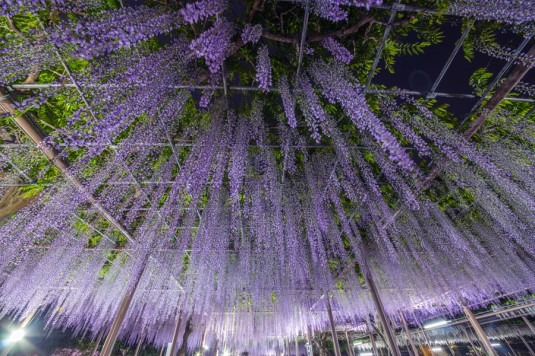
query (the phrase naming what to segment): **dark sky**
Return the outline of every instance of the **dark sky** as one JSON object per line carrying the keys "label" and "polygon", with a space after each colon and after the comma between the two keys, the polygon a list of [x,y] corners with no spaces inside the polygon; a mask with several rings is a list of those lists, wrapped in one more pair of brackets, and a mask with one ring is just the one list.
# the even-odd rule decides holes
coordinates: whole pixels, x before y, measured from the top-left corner
{"label": "dark sky", "polygon": [[[426,91],[435,81],[454,48],[457,41],[462,36],[462,28],[459,20],[445,21],[442,27],[445,36],[443,42],[426,48],[423,55],[396,57],[395,74],[390,74],[387,70],[383,70],[373,79],[372,83],[383,84],[389,87],[395,86],[405,89],[421,91]],[[464,57],[464,51],[460,49],[435,92],[441,92],[459,94],[473,94],[472,89],[469,84],[469,78],[476,70],[483,67],[496,75],[506,63],[506,61],[494,58],[476,51],[474,59],[469,63]],[[478,99],[438,98],[439,103],[450,103],[450,110],[458,117],[464,118]],[[499,42],[502,46],[515,49],[523,39],[509,31],[505,32],[497,37]],[[417,37],[413,35],[404,40],[410,42],[418,41]],[[533,81],[533,77],[524,79],[533,82]],[[379,67],[383,66],[380,61]]]}

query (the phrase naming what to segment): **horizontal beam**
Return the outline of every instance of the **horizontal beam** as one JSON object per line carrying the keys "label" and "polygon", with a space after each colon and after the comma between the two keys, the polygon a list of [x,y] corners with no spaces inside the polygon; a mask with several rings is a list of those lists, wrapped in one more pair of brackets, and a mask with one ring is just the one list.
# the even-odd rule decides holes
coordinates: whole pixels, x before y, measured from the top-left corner
{"label": "horizontal beam", "polygon": [[[400,89],[365,89],[366,94],[402,95],[410,95],[427,97],[430,93],[426,91],[419,91]],[[56,88],[62,87],[71,88],[75,88],[74,84],[61,84],[53,83],[51,84],[15,84],[10,86],[11,88],[19,90]],[[479,99],[479,96],[471,94],[436,92],[432,92],[433,97],[439,97],[463,99]],[[224,86],[198,85],[177,85],[168,87],[179,89],[204,90],[224,90]],[[112,87],[123,88],[130,87],[129,85],[111,84],[81,84],[81,88],[87,88]],[[257,87],[249,86],[229,86],[228,90],[245,91],[257,91],[262,90]],[[504,100],[519,102],[535,102],[535,98],[507,97]],[[279,92],[279,88],[271,87],[268,91]],[[490,94],[485,97],[490,98]],[[143,85],[139,85],[139,87],[143,87]]]}

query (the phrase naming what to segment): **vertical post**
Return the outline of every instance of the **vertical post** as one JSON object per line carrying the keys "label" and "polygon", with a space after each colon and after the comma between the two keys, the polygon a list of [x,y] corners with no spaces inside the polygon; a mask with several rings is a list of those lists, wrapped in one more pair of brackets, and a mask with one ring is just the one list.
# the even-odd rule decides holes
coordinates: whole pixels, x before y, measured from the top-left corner
{"label": "vertical post", "polygon": [[178,335],[180,328],[181,321],[180,312],[179,312],[177,316],[177,320],[176,321],[172,339],[171,343],[170,356],[174,356],[176,352],[177,345]]}
{"label": "vertical post", "polygon": [[488,355],[497,356],[497,354],[493,347],[492,347],[490,342],[488,338],[478,322],[470,309],[464,305],[463,304],[463,309],[471,325],[476,332],[484,347]]}
{"label": "vertical post", "polygon": [[107,336],[100,354],[102,356],[111,356],[116,340],[122,324],[127,314],[130,305],[132,301],[144,270],[148,259],[148,254],[144,261],[141,269],[138,275],[136,276],[136,280],[133,286],[131,287],[123,298],[119,307],[119,309],[110,329],[108,336]]}
{"label": "vertical post", "polygon": [[[429,353],[433,356],[434,354],[432,350],[432,346],[427,336],[425,329],[421,323],[422,332],[421,330],[421,332],[424,337],[424,338],[429,349]],[[424,348],[422,348],[422,350],[425,356]]]}
{"label": "vertical post", "polygon": [[365,273],[366,281],[369,287],[371,295],[381,322],[384,328],[384,332],[386,336],[386,342],[393,356],[402,356],[396,342],[395,336],[391,326],[387,318],[384,308],[374,281],[369,271]]}
{"label": "vertical post", "polygon": [[206,329],[206,325],[205,327],[202,335],[201,344],[201,350],[200,355],[203,356],[205,352],[205,345]]}
{"label": "vertical post", "polygon": [[513,356],[517,356],[516,352],[514,350],[510,344],[507,340],[508,339],[504,339],[504,341],[510,350],[513,355]]}
{"label": "vertical post", "polygon": [[400,311],[400,315],[407,338],[409,342],[412,349],[413,355],[417,356],[419,355],[418,350],[415,344],[411,334],[409,330],[408,325],[405,318],[404,317],[403,313]]}
{"label": "vertical post", "polygon": [[326,299],[328,315],[330,323],[333,341],[335,352],[335,356],[341,356],[340,347],[335,327],[334,320],[332,312],[332,309],[329,296],[327,295],[326,294]]}
{"label": "vertical post", "polygon": [[378,356],[378,352],[375,340],[375,335],[371,333],[370,332],[369,336],[372,347],[373,352],[374,356]]}
{"label": "vertical post", "polygon": [[138,356],[139,352],[140,352],[143,341],[144,336],[142,334],[140,337],[134,353],[134,356]]}
{"label": "vertical post", "polygon": [[307,356],[313,356],[313,349],[311,333],[310,327],[307,327],[307,347],[306,345],[307,352]]}
{"label": "vertical post", "polygon": [[535,355],[535,352],[534,351],[522,335],[519,335],[520,338],[528,350],[530,354],[531,355]]}
{"label": "vertical post", "polygon": [[532,323],[528,320],[526,316],[523,316],[522,318],[523,320],[534,335],[535,337],[535,328]]}
{"label": "vertical post", "polygon": [[349,356],[355,356],[354,354],[353,345],[352,345],[347,331],[346,330],[345,334],[348,347]]}
{"label": "vertical post", "polygon": [[461,326],[461,328],[467,338],[469,343],[471,347],[478,356],[481,356],[479,351],[472,341],[471,338],[466,329],[464,326]]}
{"label": "vertical post", "polygon": [[96,340],[95,345],[92,351],[91,356],[96,356],[97,354],[98,349],[102,338],[105,330],[106,329],[102,328],[98,335]]}
{"label": "vertical post", "polygon": [[135,293],[135,288],[131,288],[123,298],[119,307],[119,309],[110,329],[110,331],[104,343],[101,353],[102,356],[111,356],[112,352],[114,346],[121,326],[126,316],[127,312],[132,300]]}
{"label": "vertical post", "polygon": [[296,336],[295,340],[295,344],[296,356],[299,356],[299,349],[298,340],[298,336]]}
{"label": "vertical post", "polygon": [[286,352],[285,351],[285,355],[291,356],[291,353],[289,344],[289,340],[284,340],[284,344]]}

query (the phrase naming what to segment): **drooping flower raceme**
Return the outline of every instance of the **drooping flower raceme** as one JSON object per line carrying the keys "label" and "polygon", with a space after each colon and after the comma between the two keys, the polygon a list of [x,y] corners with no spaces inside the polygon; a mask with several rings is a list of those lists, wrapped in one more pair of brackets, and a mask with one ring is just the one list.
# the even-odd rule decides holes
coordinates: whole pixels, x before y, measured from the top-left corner
{"label": "drooping flower raceme", "polygon": [[227,51],[230,45],[230,40],[234,33],[235,32],[232,24],[225,19],[219,18],[212,27],[203,33],[196,39],[191,42],[190,49],[194,51],[194,55],[198,58],[204,57],[210,71],[212,73],[219,71],[227,55]]}
{"label": "drooping flower raceme", "polygon": [[269,57],[268,47],[265,45],[260,47],[258,51],[257,63],[256,68],[256,79],[259,83],[259,87],[264,91],[269,91],[269,87],[271,86],[272,82],[271,65]]}
{"label": "drooping flower raceme", "polygon": [[186,22],[192,24],[205,19],[211,16],[219,14],[225,10],[227,4],[225,0],[202,0],[194,3],[190,3],[180,10],[180,13]]}
{"label": "drooping flower raceme", "polygon": [[262,33],[262,26],[259,24],[254,25],[254,26],[248,23],[244,27],[241,37],[242,40],[245,44],[250,43],[257,43],[261,37]]}
{"label": "drooping flower raceme", "polygon": [[295,112],[295,101],[290,92],[290,89],[287,78],[284,76],[279,79],[279,88],[284,109],[286,117],[287,117],[289,126],[293,128],[297,127],[297,122]]}
{"label": "drooping flower raceme", "polygon": [[324,47],[330,51],[335,58],[336,59],[343,63],[348,64],[350,63],[353,58],[353,56],[348,50],[335,40],[330,37],[326,39],[323,42]]}
{"label": "drooping flower raceme", "polygon": [[396,163],[403,169],[409,172],[414,172],[416,168],[415,164],[392,134],[369,108],[363,95],[361,89],[348,78],[349,74],[339,67],[329,65],[324,62],[317,62],[312,66],[311,71],[313,78],[329,101],[340,103],[346,113],[359,130],[369,132],[381,146],[383,149],[389,153],[389,158]]}
{"label": "drooping flower raceme", "polygon": [[376,5],[380,5],[382,2],[382,0],[365,0],[361,1],[355,0],[315,0],[312,9],[315,14],[323,18],[336,22],[340,21],[347,20],[348,16],[348,12],[340,7],[340,6],[344,5],[370,8],[370,6]]}
{"label": "drooping flower raceme", "polygon": [[70,44],[74,46],[76,55],[87,59],[108,54],[122,48],[128,48],[142,41],[161,34],[167,33],[181,24],[179,13],[168,11],[161,7],[154,7],[140,6],[134,8],[128,7],[113,11],[109,11],[85,18],[75,24],[61,24],[58,28],[51,32],[51,37],[55,44],[59,46]]}

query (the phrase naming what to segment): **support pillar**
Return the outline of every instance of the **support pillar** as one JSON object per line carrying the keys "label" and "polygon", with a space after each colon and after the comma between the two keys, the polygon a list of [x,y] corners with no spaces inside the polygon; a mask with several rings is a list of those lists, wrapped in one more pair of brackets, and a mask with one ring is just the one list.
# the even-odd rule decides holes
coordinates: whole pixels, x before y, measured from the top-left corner
{"label": "support pillar", "polygon": [[[135,287],[130,290],[127,293],[123,298],[119,307],[119,309],[110,329],[109,333],[104,343],[101,353],[102,356],[110,356],[118,336],[119,331],[128,311],[130,305],[132,300],[135,293]],[[137,287],[137,282],[135,286]]]}
{"label": "support pillar", "polygon": [[180,312],[179,312],[177,316],[177,320],[176,321],[172,339],[171,343],[170,356],[174,356],[176,352],[177,346],[178,335],[180,328],[181,321]]}
{"label": "support pillar", "polygon": [[367,283],[380,320],[383,327],[386,338],[386,342],[393,356],[402,356],[396,342],[395,335],[389,322],[388,321],[384,308],[374,281],[369,271],[365,274]]}
{"label": "support pillar", "polygon": [[298,340],[298,336],[296,336],[295,340],[295,344],[296,356],[299,356],[299,347]]}
{"label": "support pillar", "polygon": [[470,309],[463,304],[463,310],[467,317],[472,327],[476,332],[484,347],[488,355],[497,356],[498,355],[492,346],[488,338],[479,323]]}
{"label": "support pillar", "polygon": [[311,333],[310,327],[307,327],[307,343],[306,347],[307,351],[307,356],[313,356],[313,347]]}
{"label": "support pillar", "polygon": [[289,340],[284,340],[285,349],[286,351],[285,350],[285,355],[291,356],[290,347]]}
{"label": "support pillar", "polygon": [[511,352],[513,356],[517,356],[516,352],[515,351],[510,344],[505,338],[504,341],[508,347]]}
{"label": "support pillar", "polygon": [[528,320],[526,316],[523,316],[522,318],[523,320],[529,328],[534,335],[535,337],[535,326],[533,326],[533,324]]}
{"label": "support pillar", "polygon": [[92,351],[91,356],[96,356],[97,354],[98,349],[104,333],[104,327],[99,333],[95,342],[95,345]]}
{"label": "support pillar", "polygon": [[374,356],[378,356],[379,355],[378,352],[375,340],[375,335],[371,333],[370,332],[369,336],[372,347],[373,352]]}
{"label": "support pillar", "polygon": [[140,352],[143,341],[143,337],[140,337],[140,338],[137,344],[134,354],[134,356],[138,356],[139,352]]}
{"label": "support pillar", "polygon": [[418,350],[415,344],[411,334],[408,327],[406,320],[402,312],[400,312],[400,316],[403,324],[404,329],[411,347],[413,355],[417,356],[419,355]]}
{"label": "support pillar", "polygon": [[471,339],[471,337],[468,333],[465,327],[463,326],[461,326],[461,328],[468,340],[472,349],[478,356],[482,356],[481,355],[478,349],[474,344]]}
{"label": "support pillar", "polygon": [[105,341],[100,354],[102,356],[111,356],[117,337],[123,322],[127,314],[130,305],[132,301],[144,270],[148,259],[148,254],[144,261],[139,273],[136,277],[135,283],[133,285],[128,291],[122,300],[117,313]]}
{"label": "support pillar", "polygon": [[[424,337],[426,344],[429,349],[429,353],[433,356],[434,354],[432,350],[432,346],[423,327],[423,324],[422,326],[422,334]],[[424,353],[425,356],[425,352],[422,353]],[[422,350],[423,351],[423,347]]]}
{"label": "support pillar", "polygon": [[331,328],[331,330],[333,341],[335,352],[335,356],[341,356],[339,341],[337,335],[334,322],[330,300],[329,296],[327,294],[326,298],[327,308],[329,320]]}
{"label": "support pillar", "polygon": [[348,347],[349,356],[355,356],[353,346],[351,343],[349,336],[347,331],[346,330],[345,334]]}
{"label": "support pillar", "polygon": [[531,356],[535,355],[535,352],[534,351],[523,336],[521,335],[519,335],[520,338],[528,350]]}

